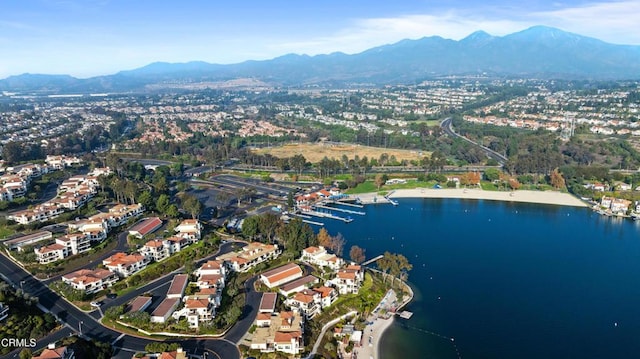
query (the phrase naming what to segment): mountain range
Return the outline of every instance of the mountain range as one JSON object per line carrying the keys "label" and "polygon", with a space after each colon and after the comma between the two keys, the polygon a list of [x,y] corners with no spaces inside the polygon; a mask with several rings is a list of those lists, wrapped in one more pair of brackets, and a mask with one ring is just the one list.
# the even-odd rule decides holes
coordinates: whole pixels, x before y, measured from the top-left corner
{"label": "mountain range", "polygon": [[640,79],[640,46],[618,45],[544,26],[535,26],[522,31],[501,37],[478,31],[458,41],[435,36],[412,40],[403,40],[393,44],[377,47],[352,55],[341,53],[314,56],[291,54],[264,61],[247,61],[235,64],[221,65],[204,62],[172,63],[156,62],[140,68],[110,75],[81,79],[66,75],[44,75],[24,74],[0,80],[0,91],[62,93],[144,91],[152,88],[178,86],[207,82],[222,83],[239,79],[251,79],[251,83],[258,83],[273,86],[287,86],[365,84],[391,84],[412,83],[429,78],[453,75],[482,75],[530,78],[587,79],[601,80],[610,79]]}

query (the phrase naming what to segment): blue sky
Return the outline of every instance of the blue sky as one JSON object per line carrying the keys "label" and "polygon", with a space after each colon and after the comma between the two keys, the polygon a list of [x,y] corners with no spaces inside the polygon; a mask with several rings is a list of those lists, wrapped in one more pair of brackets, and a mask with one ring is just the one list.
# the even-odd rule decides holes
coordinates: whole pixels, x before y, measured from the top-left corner
{"label": "blue sky", "polygon": [[77,77],[91,77],[139,67],[155,61],[177,62],[202,61],[221,64],[267,59],[290,53],[313,55],[338,51],[354,53],[407,38],[413,39],[435,35],[458,40],[477,30],[483,30],[493,35],[502,36],[535,25],[547,25],[614,43],[640,45],[640,0],[590,2],[577,0],[561,1],[525,0],[521,1],[503,0],[355,0],[288,1],[278,0],[252,1],[185,0],[179,1],[151,0],[1,0],[0,5],[0,78],[25,73],[70,74]]}

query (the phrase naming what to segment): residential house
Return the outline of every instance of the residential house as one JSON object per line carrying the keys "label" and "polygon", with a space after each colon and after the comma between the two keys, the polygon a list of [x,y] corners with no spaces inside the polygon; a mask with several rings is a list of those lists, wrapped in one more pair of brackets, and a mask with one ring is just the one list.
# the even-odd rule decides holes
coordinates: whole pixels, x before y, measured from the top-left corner
{"label": "residential house", "polygon": [[224,263],[231,269],[237,272],[245,272],[259,264],[265,261],[276,258],[281,252],[276,244],[267,244],[256,242],[251,242],[237,252],[228,253],[215,258]]}
{"label": "residential house", "polygon": [[630,200],[623,199],[619,198],[613,198],[611,202],[610,208],[612,212],[612,213],[619,214],[626,214],[628,210],[632,203]]}
{"label": "residential house", "polygon": [[362,283],[364,279],[364,274],[361,269],[360,265],[351,265],[346,268],[338,270],[336,274],[336,277],[328,282],[338,289],[339,294],[356,294],[359,290]]}
{"label": "residential house", "polygon": [[311,289],[305,289],[301,291],[296,293],[295,293],[293,297],[289,298],[285,301],[285,304],[292,308],[296,308],[308,319],[313,318],[316,314],[320,313],[321,307],[321,293],[315,291]]}
{"label": "residential house", "polygon": [[185,304],[183,308],[173,313],[173,316],[176,320],[186,316],[190,328],[198,328],[201,323],[208,323],[214,318],[214,307],[212,303],[205,299],[192,299],[188,296],[185,300]]}
{"label": "residential house", "polygon": [[298,265],[294,263],[291,263],[278,267],[263,273],[260,275],[260,279],[267,287],[272,288],[276,287],[280,285],[294,280],[298,278],[302,277],[303,273],[302,269]]}
{"label": "residential house", "polygon": [[128,277],[145,268],[149,262],[149,259],[139,253],[129,254],[119,252],[103,260],[103,264],[106,268],[122,277]]}
{"label": "residential house", "polygon": [[272,315],[265,313],[259,313],[256,319],[256,329],[251,338],[250,348],[264,352],[269,352],[280,351],[289,354],[297,355],[303,350],[304,344],[302,339],[303,317],[295,310],[288,312],[273,313]]}
{"label": "residential house", "polygon": [[118,276],[110,271],[103,269],[90,270],[88,269],[82,269],[62,276],[62,281],[69,284],[75,289],[84,291],[88,294],[92,294],[112,286],[118,280]]}
{"label": "residential house", "polygon": [[336,301],[338,297],[338,293],[335,289],[331,287],[322,286],[317,288],[313,288],[313,290],[319,293],[320,293],[321,300],[320,298],[320,304],[322,309],[326,308],[330,306]]}
{"label": "residential house", "polygon": [[151,260],[158,262],[169,257],[170,256],[169,247],[169,242],[166,240],[161,240],[155,239],[147,242],[141,247],[139,251],[142,255]]}
{"label": "residential house", "polygon": [[300,259],[309,263],[322,267],[327,267],[333,270],[337,270],[344,265],[344,261],[340,258],[333,254],[328,253],[324,247],[321,246],[317,247],[314,246],[303,249],[302,254]]}
{"label": "residential house", "polygon": [[66,258],[69,254],[67,247],[58,243],[54,243],[49,245],[40,247],[34,249],[37,259],[40,264],[46,264],[54,262]]}
{"label": "residential house", "polygon": [[188,239],[191,243],[197,242],[201,237],[201,232],[202,228],[200,222],[196,219],[188,219],[181,222],[178,226],[174,228],[177,236]]}
{"label": "residential house", "polygon": [[74,351],[66,346],[56,348],[54,344],[49,344],[49,346],[45,349],[37,356],[32,356],[32,359],[75,359],[75,355]]}

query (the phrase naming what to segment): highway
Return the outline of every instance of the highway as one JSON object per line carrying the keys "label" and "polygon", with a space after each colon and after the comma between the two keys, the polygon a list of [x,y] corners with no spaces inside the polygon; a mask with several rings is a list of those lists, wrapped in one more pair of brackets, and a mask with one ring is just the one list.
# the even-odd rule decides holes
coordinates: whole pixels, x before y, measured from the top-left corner
{"label": "highway", "polygon": [[[144,351],[145,345],[155,341],[149,339],[130,335],[126,335],[108,328],[99,323],[99,310],[88,313],[82,311],[62,298],[50,289],[42,282],[36,279],[2,253],[0,257],[0,272],[3,278],[16,288],[21,288],[30,295],[38,297],[41,309],[54,315],[65,328],[42,339],[34,350],[43,348],[50,342],[56,341],[73,333],[112,344],[115,350],[114,358],[129,358],[137,351]],[[248,290],[247,301],[241,319],[228,333],[229,338],[213,339],[199,339],[177,340],[188,352],[202,354],[205,350],[215,357],[233,359],[240,358],[239,350],[235,344],[249,328],[257,312],[260,294],[253,291],[248,281],[244,290]],[[120,297],[109,301],[105,300],[105,304],[101,310],[105,310],[111,306],[123,304],[143,293],[154,292],[171,281],[173,274],[169,274],[158,279]],[[217,253],[208,257],[210,258],[233,250],[236,243],[231,242],[222,244]],[[0,358],[13,358],[15,351]]]}
{"label": "highway", "polygon": [[509,160],[504,156],[499,153],[494,151],[463,136],[458,134],[453,130],[452,125],[452,118],[445,118],[440,124],[440,126],[447,135],[451,137],[457,137],[462,139],[472,144],[480,149],[490,158],[496,160],[502,167]]}

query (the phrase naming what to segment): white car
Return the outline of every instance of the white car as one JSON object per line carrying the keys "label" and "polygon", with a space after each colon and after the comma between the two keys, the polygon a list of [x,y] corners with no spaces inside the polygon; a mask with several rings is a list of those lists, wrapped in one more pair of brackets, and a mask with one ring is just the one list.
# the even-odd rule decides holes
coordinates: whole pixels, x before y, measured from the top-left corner
{"label": "white car", "polygon": [[101,303],[99,302],[92,301],[91,303],[90,301],[90,305],[94,307],[100,307]]}

